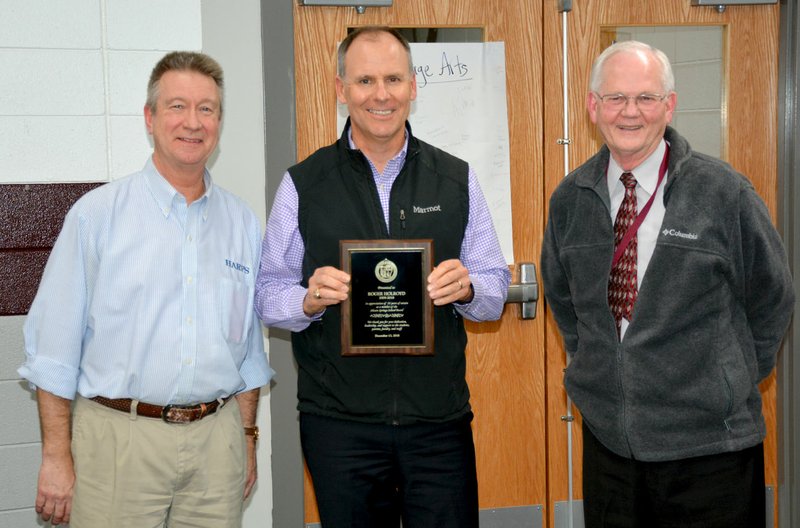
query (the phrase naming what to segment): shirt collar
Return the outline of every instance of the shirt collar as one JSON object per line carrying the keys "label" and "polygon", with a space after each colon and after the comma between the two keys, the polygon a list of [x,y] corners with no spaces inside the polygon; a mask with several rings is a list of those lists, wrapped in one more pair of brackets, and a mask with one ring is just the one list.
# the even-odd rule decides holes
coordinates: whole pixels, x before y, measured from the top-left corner
{"label": "shirt collar", "polygon": [[[655,192],[658,179],[658,174],[666,147],[665,139],[662,139],[653,153],[638,166],[631,171],[634,175],[639,186],[649,194]],[[612,194],[613,189],[618,185],[622,185],[620,178],[624,171],[616,162],[612,156],[609,156],[609,162],[607,174],[607,179],[609,194]]]}
{"label": "shirt collar", "polygon": [[[388,162],[391,163],[395,161],[402,166],[404,162],[407,155],[408,145],[410,133],[408,127],[405,127],[404,132],[404,142],[401,150]],[[347,132],[348,144],[351,150],[359,150],[353,141],[352,136],[352,127],[348,127]]]}
{"label": "shirt collar", "polygon": [[[145,177],[146,184],[158,206],[165,218],[169,217],[177,200],[185,202],[184,198],[158,171],[154,164],[151,156],[147,161],[142,171]],[[208,216],[209,202],[213,195],[213,182],[210,174],[206,167],[203,174],[205,193],[197,200],[202,210],[202,217],[205,221]]]}

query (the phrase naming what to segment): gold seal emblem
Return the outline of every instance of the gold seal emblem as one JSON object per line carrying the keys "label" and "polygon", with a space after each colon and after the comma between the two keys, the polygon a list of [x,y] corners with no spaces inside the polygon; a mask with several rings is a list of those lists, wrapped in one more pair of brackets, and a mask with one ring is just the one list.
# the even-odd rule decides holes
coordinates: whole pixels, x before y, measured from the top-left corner
{"label": "gold seal emblem", "polygon": [[398,271],[396,264],[385,258],[377,264],[375,268],[375,275],[378,280],[383,283],[390,283],[397,277]]}

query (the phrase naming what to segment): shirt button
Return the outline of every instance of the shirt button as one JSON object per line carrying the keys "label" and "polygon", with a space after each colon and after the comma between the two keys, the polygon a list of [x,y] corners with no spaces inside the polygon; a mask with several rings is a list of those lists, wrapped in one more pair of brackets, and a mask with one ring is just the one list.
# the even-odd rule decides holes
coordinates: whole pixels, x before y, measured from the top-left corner
{"label": "shirt button", "polygon": [[187,241],[190,242],[192,242],[193,239],[191,235],[188,235],[187,237]]}
{"label": "shirt button", "polygon": [[186,319],[186,321],[188,325],[192,325],[193,321],[191,316],[188,316]]}
{"label": "shirt button", "polygon": [[192,276],[188,276],[186,280],[187,284],[192,284],[193,280],[193,278]]}

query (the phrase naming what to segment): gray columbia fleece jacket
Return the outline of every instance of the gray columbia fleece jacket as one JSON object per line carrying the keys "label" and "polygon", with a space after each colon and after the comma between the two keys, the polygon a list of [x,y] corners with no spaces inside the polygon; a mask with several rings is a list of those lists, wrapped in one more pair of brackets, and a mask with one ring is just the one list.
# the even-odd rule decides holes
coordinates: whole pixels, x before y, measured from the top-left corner
{"label": "gray columbia fleece jacket", "polygon": [[608,448],[621,456],[646,461],[664,461],[745,449],[760,442],[766,436],[758,383],[774,368],[777,352],[790,320],[794,297],[785,251],[766,208],[749,181],[720,160],[692,151],[686,140],[668,126],[665,136],[671,147],[664,199],[666,210],[655,250],[642,282],[630,325],[621,344],[617,338],[614,320],[607,303],[607,284],[613,252],[613,232],[605,174],[610,154],[606,147],[565,178],[551,197],[541,262],[545,296],[562,334],[571,361],[565,373],[565,387],[593,434]]}

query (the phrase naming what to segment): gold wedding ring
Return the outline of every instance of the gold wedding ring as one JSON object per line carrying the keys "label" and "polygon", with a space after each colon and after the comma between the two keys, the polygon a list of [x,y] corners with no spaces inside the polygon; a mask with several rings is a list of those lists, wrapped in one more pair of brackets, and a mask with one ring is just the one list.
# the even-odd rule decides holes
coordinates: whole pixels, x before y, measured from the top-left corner
{"label": "gold wedding ring", "polygon": [[316,290],[315,288],[314,295],[315,299],[320,299],[321,297],[320,291],[318,287]]}
{"label": "gold wedding ring", "polygon": [[461,281],[459,280],[457,280],[457,283],[459,287],[459,290],[463,288],[463,285]]}

